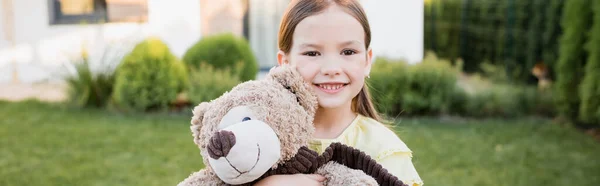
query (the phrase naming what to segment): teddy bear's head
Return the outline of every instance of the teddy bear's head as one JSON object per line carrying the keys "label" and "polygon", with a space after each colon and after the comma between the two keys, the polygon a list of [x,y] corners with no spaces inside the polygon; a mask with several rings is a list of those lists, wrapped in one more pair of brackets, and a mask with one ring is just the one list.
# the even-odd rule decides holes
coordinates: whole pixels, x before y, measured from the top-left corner
{"label": "teddy bear's head", "polygon": [[191,126],[195,144],[200,148],[205,165],[210,169],[222,180],[230,184],[241,184],[257,179],[271,168],[275,168],[280,164],[287,161],[294,156],[302,146],[306,146],[314,130],[312,123],[318,105],[316,96],[311,90],[310,84],[306,83],[296,71],[288,67],[278,67],[272,69],[265,79],[249,81],[240,84],[221,96],[209,102],[202,102],[194,108]]}

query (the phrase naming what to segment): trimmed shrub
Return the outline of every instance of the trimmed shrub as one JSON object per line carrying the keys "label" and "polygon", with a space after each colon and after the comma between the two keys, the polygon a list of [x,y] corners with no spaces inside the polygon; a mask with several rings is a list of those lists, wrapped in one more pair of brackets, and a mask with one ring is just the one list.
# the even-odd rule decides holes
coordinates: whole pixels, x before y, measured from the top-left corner
{"label": "trimmed shrub", "polygon": [[403,95],[407,92],[410,85],[409,83],[408,64],[402,61],[395,61],[385,58],[377,58],[372,65],[370,78],[367,80],[367,84],[371,87],[369,89],[372,96],[377,110],[388,115],[394,116],[402,112]]}
{"label": "trimmed shrub", "polygon": [[456,69],[453,68],[449,61],[440,60],[434,54],[428,54],[422,62],[411,66],[409,73],[409,80],[410,84],[409,91],[404,96],[403,110],[409,114],[424,115],[447,113],[449,108],[450,101],[457,85],[456,83],[457,77]]}
{"label": "trimmed shrub", "polygon": [[449,105],[448,109],[447,114],[454,115],[464,115],[469,111],[467,105],[468,107],[467,103],[469,102],[469,96],[465,90],[459,87],[456,87],[452,92],[451,97],[449,101]]}
{"label": "trimmed shrub", "polygon": [[178,93],[188,91],[190,86],[189,77],[189,73],[185,63],[183,61],[179,60],[176,61],[178,62],[174,62],[174,68],[172,69],[177,77],[178,86],[177,87],[177,91]]}
{"label": "trimmed shrub", "polygon": [[566,1],[561,22],[564,32],[560,39],[559,57],[557,63],[556,70],[557,80],[555,84],[557,104],[561,115],[571,120],[576,120],[579,114],[578,113],[581,101],[580,99],[579,86],[584,75],[584,66],[587,59],[586,52],[584,49],[584,45],[587,39],[588,28],[591,23],[592,12],[590,6],[592,0],[573,0]]}
{"label": "trimmed shrub", "polygon": [[590,124],[600,125],[600,2],[596,0],[593,3],[594,16],[593,19],[594,23],[590,33],[591,33],[590,39],[588,40],[587,49],[589,56],[585,69],[585,74],[580,89],[580,93],[582,101],[579,110],[579,118],[582,122]]}
{"label": "trimmed shrub", "polygon": [[167,45],[157,38],[148,38],[135,46],[133,50],[123,60],[121,64],[117,67],[116,81],[114,89],[113,99],[115,106],[122,110],[131,111],[141,111],[162,110],[167,109],[171,102],[175,100],[180,90],[184,89],[187,76],[182,76],[180,73],[183,67],[176,63],[181,63],[171,52]]}
{"label": "trimmed shrub", "polygon": [[[229,33],[225,34],[221,34],[212,36],[204,37],[190,48],[186,52],[182,60],[190,67],[198,68],[203,63],[209,64],[218,69],[224,69],[228,68],[231,73],[236,75],[241,81],[245,81],[255,79],[258,72],[258,64],[256,59],[250,46],[246,40]],[[237,64],[240,62],[242,63],[238,68]]]}
{"label": "trimmed shrub", "polygon": [[231,73],[228,68],[222,69],[217,69],[210,65],[206,64],[200,64],[200,68],[191,68],[191,72],[190,80],[191,84],[189,93],[189,97],[191,101],[195,104],[202,103],[200,102],[210,101],[220,96],[224,93],[230,90],[241,82],[236,76],[231,75]]}
{"label": "trimmed shrub", "polygon": [[423,62],[414,65],[410,65],[400,61],[391,61],[385,58],[377,59],[374,63],[372,69],[371,77],[367,82],[372,86],[371,91],[376,103],[378,110],[391,116],[396,116],[401,114],[414,115],[434,115],[448,112],[457,87],[456,82],[457,78],[456,69],[452,67],[448,61],[439,60],[433,55],[428,55]]}

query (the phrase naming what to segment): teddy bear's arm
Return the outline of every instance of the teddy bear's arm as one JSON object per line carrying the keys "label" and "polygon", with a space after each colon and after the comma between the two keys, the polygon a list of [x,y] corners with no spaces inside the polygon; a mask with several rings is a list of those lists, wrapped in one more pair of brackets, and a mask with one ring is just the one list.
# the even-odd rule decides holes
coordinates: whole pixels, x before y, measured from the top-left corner
{"label": "teddy bear's arm", "polygon": [[330,161],[324,165],[319,168],[316,173],[325,177],[326,181],[323,185],[332,186],[359,186],[357,185],[366,186],[377,186],[379,185],[376,180],[372,177],[368,175],[361,170],[353,169],[349,168],[346,166],[333,161]]}
{"label": "teddy bear's arm", "polygon": [[188,177],[177,185],[178,186],[203,186],[207,185],[214,186],[220,186],[227,185],[219,179],[215,174],[211,174],[207,169],[203,169],[201,170],[193,173]]}
{"label": "teddy bear's arm", "polygon": [[390,173],[372,158],[363,152],[359,150],[349,146],[337,142],[331,144],[323,153],[320,158],[319,162],[331,160],[346,166],[353,169],[361,170],[368,175],[373,177],[381,185],[387,185],[402,186],[406,185],[394,175]]}

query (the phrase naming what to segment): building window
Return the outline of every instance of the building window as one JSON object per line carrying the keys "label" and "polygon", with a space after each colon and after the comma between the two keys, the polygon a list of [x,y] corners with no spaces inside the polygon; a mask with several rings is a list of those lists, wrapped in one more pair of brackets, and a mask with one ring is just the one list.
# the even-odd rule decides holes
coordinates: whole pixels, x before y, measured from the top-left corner
{"label": "building window", "polygon": [[148,10],[147,5],[147,0],[49,0],[50,20],[50,24],[70,24],[93,23],[120,22],[143,22],[147,21],[147,14]]}

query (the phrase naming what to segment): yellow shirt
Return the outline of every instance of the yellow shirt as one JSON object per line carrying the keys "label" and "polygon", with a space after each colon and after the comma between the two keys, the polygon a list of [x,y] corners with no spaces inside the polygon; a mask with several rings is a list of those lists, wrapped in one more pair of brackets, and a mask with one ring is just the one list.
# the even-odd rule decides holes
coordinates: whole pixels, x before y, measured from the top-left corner
{"label": "yellow shirt", "polygon": [[309,144],[309,148],[316,151],[320,154],[333,142],[339,142],[361,150],[373,158],[391,173],[396,176],[405,183],[412,186],[421,186],[424,184],[416,170],[412,162],[412,152],[402,140],[392,131],[382,124],[371,118],[360,115],[358,115],[349,126],[345,129],[341,135],[334,139],[312,139]]}

